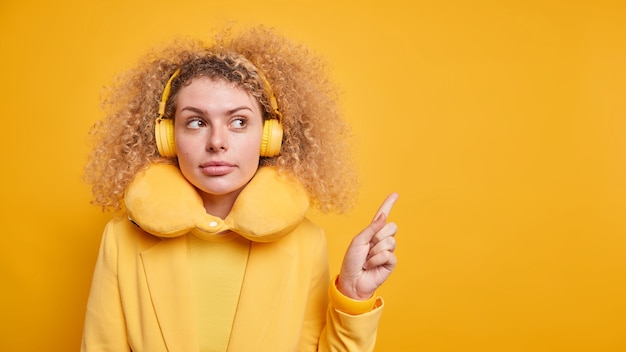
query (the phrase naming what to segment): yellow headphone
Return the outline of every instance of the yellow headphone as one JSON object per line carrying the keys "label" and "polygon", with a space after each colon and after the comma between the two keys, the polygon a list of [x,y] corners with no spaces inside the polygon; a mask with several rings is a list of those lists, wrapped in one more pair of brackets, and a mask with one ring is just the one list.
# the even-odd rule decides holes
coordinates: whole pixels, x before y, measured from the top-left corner
{"label": "yellow headphone", "polygon": [[[164,119],[166,103],[169,96],[173,79],[179,75],[181,69],[177,69],[169,79],[164,88],[159,106],[158,116],[155,122],[155,137],[158,150],[161,156],[169,158],[173,158],[177,156],[174,137],[174,123],[173,119]],[[262,140],[260,148],[260,155],[264,157],[271,157],[279,155],[282,143],[283,129],[281,122],[282,115],[278,109],[277,101],[266,78],[259,73],[266,87],[265,88],[269,93],[271,106],[277,119],[267,119],[264,121],[263,128]]]}

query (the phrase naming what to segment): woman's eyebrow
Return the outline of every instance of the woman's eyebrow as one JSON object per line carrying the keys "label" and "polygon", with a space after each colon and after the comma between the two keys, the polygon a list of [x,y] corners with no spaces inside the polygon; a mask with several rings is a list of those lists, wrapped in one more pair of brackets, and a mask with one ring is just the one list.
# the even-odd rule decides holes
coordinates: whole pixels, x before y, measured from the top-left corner
{"label": "woman's eyebrow", "polygon": [[200,114],[204,114],[204,110],[191,106],[182,107],[180,111],[189,111]]}
{"label": "woman's eyebrow", "polygon": [[249,110],[250,112],[254,112],[252,108],[248,106],[243,105],[233,109],[229,110],[228,113],[230,115],[238,112],[242,110]]}

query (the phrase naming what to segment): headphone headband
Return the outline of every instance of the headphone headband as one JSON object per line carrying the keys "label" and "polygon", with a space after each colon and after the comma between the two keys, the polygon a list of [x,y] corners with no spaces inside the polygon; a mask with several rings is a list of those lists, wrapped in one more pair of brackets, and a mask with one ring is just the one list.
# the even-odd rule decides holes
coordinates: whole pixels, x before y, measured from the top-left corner
{"label": "headphone headband", "polygon": [[[166,103],[169,97],[171,90],[172,81],[180,74],[180,68],[178,68],[170,77],[167,82],[162,93],[161,99],[159,103],[158,114],[157,120],[162,120],[165,113]],[[257,67],[257,72],[260,78],[263,82],[265,90],[269,95],[269,99],[270,105],[278,120],[282,123],[282,114],[278,108],[277,100],[274,94],[270,84],[266,77],[262,74]]]}
{"label": "headphone headband", "polygon": [[178,68],[171,76],[167,82],[162,93],[162,95],[160,103],[159,102],[158,116],[157,120],[162,120],[165,112],[166,102],[169,97],[171,89],[172,82],[180,73],[180,68]]}
{"label": "headphone headband", "polygon": [[263,82],[264,86],[264,88],[268,94],[269,95],[269,99],[270,105],[272,109],[278,120],[282,123],[282,113],[279,111],[278,106],[277,100],[274,94],[270,84],[268,80],[261,72],[257,67],[257,73]]}

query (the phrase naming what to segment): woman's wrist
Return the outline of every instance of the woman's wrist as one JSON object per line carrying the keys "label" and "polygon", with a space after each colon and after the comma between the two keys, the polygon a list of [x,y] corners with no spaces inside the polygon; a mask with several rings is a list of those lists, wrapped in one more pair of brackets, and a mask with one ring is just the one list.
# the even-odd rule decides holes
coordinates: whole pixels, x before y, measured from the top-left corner
{"label": "woman's wrist", "polygon": [[329,295],[332,305],[337,309],[345,313],[355,315],[366,313],[370,311],[374,308],[376,301],[376,295],[375,293],[369,298],[365,300],[359,300],[353,299],[341,293],[337,287],[338,281],[338,275],[333,278],[329,288]]}

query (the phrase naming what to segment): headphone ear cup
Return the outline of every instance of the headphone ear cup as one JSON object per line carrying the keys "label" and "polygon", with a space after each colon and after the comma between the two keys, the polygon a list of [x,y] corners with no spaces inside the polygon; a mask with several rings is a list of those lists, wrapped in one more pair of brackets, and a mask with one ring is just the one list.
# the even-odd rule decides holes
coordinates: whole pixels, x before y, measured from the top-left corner
{"label": "headphone ear cup", "polygon": [[283,128],[279,120],[275,119],[269,119],[264,121],[260,155],[264,157],[271,157],[279,155],[281,147],[283,134]]}
{"label": "headphone ear cup", "polygon": [[156,121],[155,126],[155,138],[158,150],[161,156],[169,158],[173,158],[176,157],[176,149],[174,137],[174,121],[171,119],[161,119]]}

